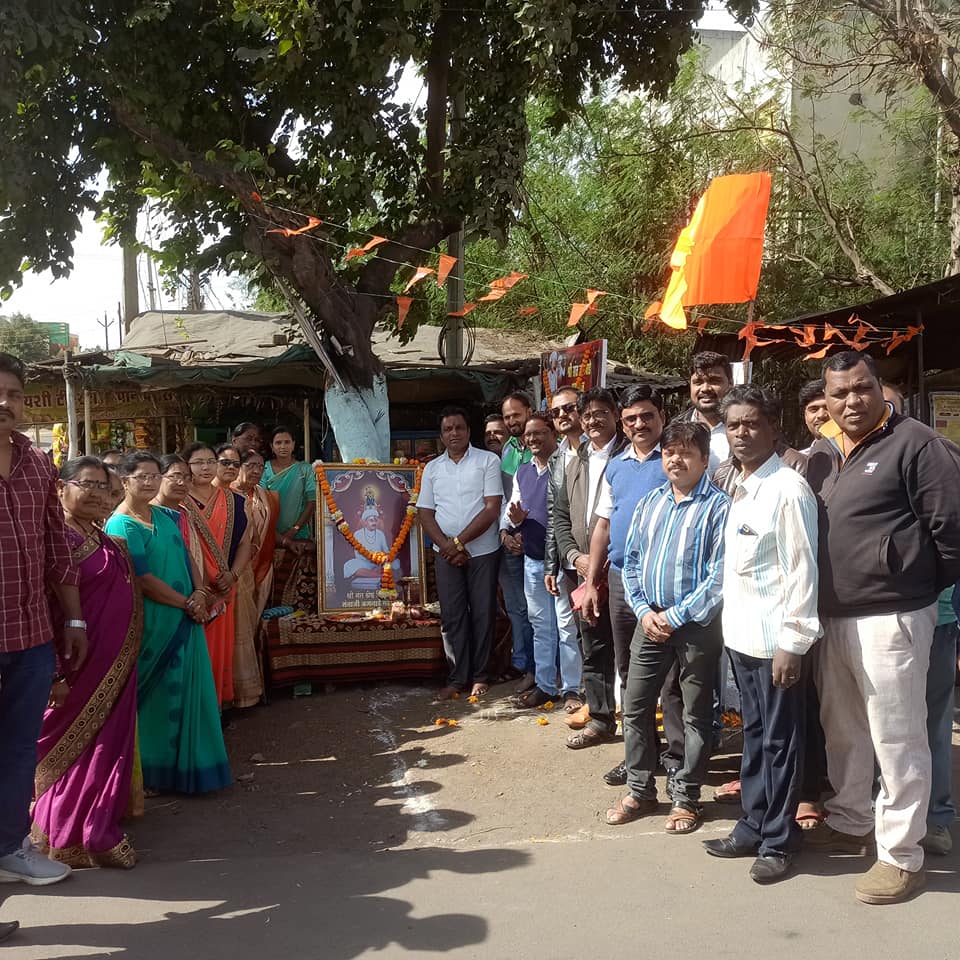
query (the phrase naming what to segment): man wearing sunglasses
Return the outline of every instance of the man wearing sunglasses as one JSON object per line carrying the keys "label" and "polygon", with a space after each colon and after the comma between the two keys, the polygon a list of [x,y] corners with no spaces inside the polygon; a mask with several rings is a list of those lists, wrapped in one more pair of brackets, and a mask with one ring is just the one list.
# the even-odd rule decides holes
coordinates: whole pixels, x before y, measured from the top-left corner
{"label": "man wearing sunglasses", "polygon": [[[55,467],[16,427],[23,420],[25,367],[18,358],[0,352],[0,881],[43,885],[57,882],[70,874],[70,867],[44,857],[30,842],[30,806],[33,795],[38,737],[57,665],[48,600],[48,588],[64,613],[65,624],[58,649],[62,670],[72,672],[84,661],[87,649],[86,627],[80,605],[76,570],[57,493]],[[16,929],[10,924],[0,925],[0,938]]]}
{"label": "man wearing sunglasses", "polygon": [[[659,393],[648,385],[639,385],[629,389],[621,399],[620,421],[625,435],[631,442],[621,454],[611,460],[606,470],[596,511],[597,519],[590,545],[590,563],[583,606],[585,616],[596,622],[600,616],[600,592],[604,584],[608,589],[610,618],[621,705],[625,695],[631,643],[638,621],[624,594],[622,574],[626,540],[635,508],[645,495],[665,482],[659,440],[665,426],[663,401]],[[668,794],[671,776],[683,765],[682,701],[678,681],[678,665],[673,664],[660,692],[667,748],[661,759],[668,776]],[[626,764],[622,761],[603,777],[610,786],[624,786],[627,777]],[[653,718],[648,736],[657,743],[656,723]]]}
{"label": "man wearing sunglasses", "polygon": [[[580,444],[577,455],[566,468],[564,483],[558,492],[554,507],[554,529],[560,557],[575,568],[580,583],[585,583],[590,563],[590,542],[597,521],[596,508],[599,501],[602,480],[610,460],[623,451],[628,441],[619,430],[618,405],[612,393],[604,388],[593,388],[579,397],[579,412],[587,442]],[[585,727],[567,739],[566,744],[570,749],[581,749],[609,741],[616,732],[615,705],[615,662],[608,604],[599,604],[599,616],[593,621],[581,614],[580,626],[583,654],[583,684],[590,718]]]}

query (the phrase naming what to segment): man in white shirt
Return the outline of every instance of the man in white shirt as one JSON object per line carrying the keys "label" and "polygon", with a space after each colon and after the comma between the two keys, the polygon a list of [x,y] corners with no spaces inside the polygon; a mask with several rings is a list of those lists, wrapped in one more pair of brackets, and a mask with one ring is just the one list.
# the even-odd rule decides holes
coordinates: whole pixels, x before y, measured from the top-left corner
{"label": "man in white shirt", "polygon": [[470,689],[470,695],[481,696],[489,689],[487,669],[493,640],[499,552],[498,522],[502,500],[501,464],[495,454],[471,446],[467,413],[459,407],[446,407],[440,415],[440,435],[446,453],[425,465],[418,504],[421,528],[433,542],[436,553],[436,574],[444,646],[449,667],[448,681],[438,694],[437,700],[449,700]]}
{"label": "man in white shirt", "polygon": [[740,689],[744,739],[741,775],[741,802],[744,813],[728,837],[703,842],[708,853],[720,857],[756,857],[749,874],[756,883],[772,883],[784,878],[800,845],[801,831],[795,819],[801,791],[804,746],[806,697],[801,681],[802,659],[822,632],[818,615],[818,526],[816,498],[801,475],[785,465],[775,453],[779,413],[778,402],[756,385],[735,386],[723,399],[722,409],[732,454],[740,465],[726,524],[722,627]]}

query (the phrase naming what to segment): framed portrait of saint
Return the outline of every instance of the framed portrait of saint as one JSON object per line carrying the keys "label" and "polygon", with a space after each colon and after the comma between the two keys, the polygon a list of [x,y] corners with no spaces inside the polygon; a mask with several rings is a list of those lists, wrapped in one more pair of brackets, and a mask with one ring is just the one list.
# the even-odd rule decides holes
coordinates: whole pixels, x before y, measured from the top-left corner
{"label": "framed portrait of saint", "polygon": [[[383,565],[371,560],[371,555],[389,554],[401,531],[416,483],[417,467],[413,465],[359,464],[332,464],[317,465],[318,553],[319,582],[318,603],[320,613],[366,612],[385,603],[382,593]],[[391,563],[393,581],[400,599],[404,599],[406,591],[424,597],[424,560],[422,534],[418,523],[414,523]],[[342,534],[332,516],[320,478],[325,478],[334,503],[350,530],[353,543]]]}

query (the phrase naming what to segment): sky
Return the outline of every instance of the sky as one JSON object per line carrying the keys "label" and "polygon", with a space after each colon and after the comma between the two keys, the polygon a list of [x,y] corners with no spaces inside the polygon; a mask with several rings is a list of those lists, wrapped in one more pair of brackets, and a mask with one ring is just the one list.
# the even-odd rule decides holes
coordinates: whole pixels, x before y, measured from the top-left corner
{"label": "sky", "polygon": [[[0,315],[23,313],[40,322],[69,323],[72,334],[78,335],[81,349],[104,347],[104,330],[100,323],[106,314],[110,325],[107,330],[110,348],[118,345],[119,326],[117,322],[118,303],[122,303],[122,255],[119,247],[102,245],[100,228],[89,215],[82,222],[82,231],[75,242],[74,268],[69,277],[55,281],[49,273],[23,275],[23,283],[5,303],[0,304]],[[242,309],[249,306],[230,278],[217,274],[205,290],[207,309]],[[406,70],[402,82],[398,99],[409,102],[418,98],[422,82],[413,70]],[[698,25],[704,29],[721,29],[733,26],[733,20],[724,9],[710,9]],[[140,310],[148,309],[149,264],[146,257],[139,257]],[[179,309],[182,303],[163,294],[154,274],[153,281],[158,308]]]}

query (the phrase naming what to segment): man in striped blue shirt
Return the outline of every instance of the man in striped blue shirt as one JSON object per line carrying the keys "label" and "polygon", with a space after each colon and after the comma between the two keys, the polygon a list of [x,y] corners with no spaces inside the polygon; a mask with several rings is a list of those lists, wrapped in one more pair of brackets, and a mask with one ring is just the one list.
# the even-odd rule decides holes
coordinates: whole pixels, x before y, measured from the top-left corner
{"label": "man in striped blue shirt", "polygon": [[801,682],[803,662],[821,631],[818,615],[817,502],[807,482],[775,453],[779,430],[779,405],[767,392],[753,385],[740,385],[726,395],[721,406],[731,450],[737,465],[725,537],[723,631],[740,688],[744,738],[741,774],[741,801],[744,813],[728,837],[703,842],[708,854],[721,857],[756,857],[749,874],[756,883],[772,883],[784,878],[800,845],[801,830],[795,819],[800,798],[804,753],[806,690]]}
{"label": "man in striped blue shirt", "polygon": [[628,794],[606,813],[608,824],[628,823],[657,810],[655,771],[657,766],[656,745],[649,732],[661,687],[671,665],[678,660],[684,712],[684,761],[672,784],[672,809],[665,824],[668,834],[690,833],[701,825],[700,793],[713,740],[713,684],[723,645],[719,621],[725,525],[730,498],[708,480],[710,436],[701,424],[677,420],[666,428],[661,437],[662,465],[668,481],[645,496],[637,506],[627,538],[623,570],[624,593],[639,622],[632,643],[623,715]]}

